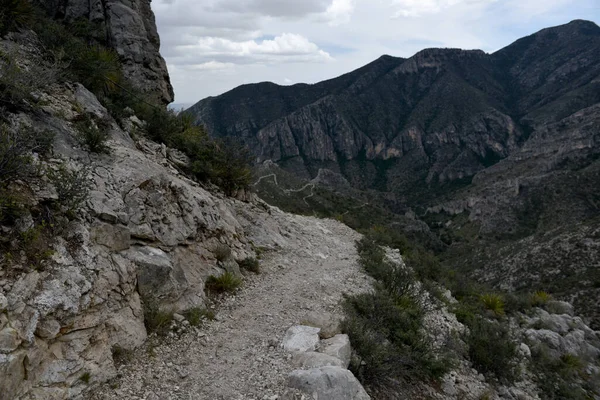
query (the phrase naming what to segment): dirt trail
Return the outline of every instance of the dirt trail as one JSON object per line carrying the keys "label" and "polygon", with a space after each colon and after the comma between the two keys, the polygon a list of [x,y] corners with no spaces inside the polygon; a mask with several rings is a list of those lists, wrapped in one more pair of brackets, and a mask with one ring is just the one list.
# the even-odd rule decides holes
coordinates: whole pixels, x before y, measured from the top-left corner
{"label": "dirt trail", "polygon": [[120,369],[120,377],[95,392],[92,399],[228,399],[281,399],[284,392],[287,373],[294,369],[288,361],[289,355],[278,347],[286,329],[295,324],[299,324],[309,311],[325,311],[341,314],[339,303],[343,293],[355,293],[369,288],[369,279],[360,272],[356,262],[357,257],[354,242],[358,237],[357,233],[336,221],[297,216],[276,211],[269,215],[253,216],[247,223],[250,236],[258,245],[277,242],[276,250],[266,252],[261,262],[262,274],[246,276],[244,287],[234,296],[226,298],[218,308],[217,320],[157,347],[152,357],[146,351],[139,351],[135,358]]}

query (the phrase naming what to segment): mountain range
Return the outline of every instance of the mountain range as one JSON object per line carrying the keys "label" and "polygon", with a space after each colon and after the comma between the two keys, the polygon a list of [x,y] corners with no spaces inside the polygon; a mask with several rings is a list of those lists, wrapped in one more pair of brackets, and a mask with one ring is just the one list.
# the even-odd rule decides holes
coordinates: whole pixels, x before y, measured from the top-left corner
{"label": "mountain range", "polygon": [[454,269],[509,290],[546,290],[575,302],[578,308],[600,327],[600,249],[600,28],[593,22],[577,20],[564,25],[541,30],[491,54],[478,50],[426,49],[407,59],[385,55],[361,68],[337,78],[310,85],[279,86],[272,83],[246,84],[219,96],[206,98],[185,111],[216,137],[236,137],[249,146],[259,164],[269,160],[285,172],[307,181],[317,179],[320,186],[340,192],[340,181],[363,193],[381,193],[380,205],[399,216],[409,213],[444,244],[438,254]]}

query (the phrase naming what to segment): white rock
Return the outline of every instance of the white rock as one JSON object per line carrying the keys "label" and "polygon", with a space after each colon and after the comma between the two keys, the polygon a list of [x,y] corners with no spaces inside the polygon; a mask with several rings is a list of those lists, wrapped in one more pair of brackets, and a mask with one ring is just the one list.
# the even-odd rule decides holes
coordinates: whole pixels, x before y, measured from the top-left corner
{"label": "white rock", "polygon": [[352,351],[350,341],[348,335],[344,334],[339,334],[329,339],[322,340],[320,343],[319,352],[329,355],[338,359],[342,361],[346,369],[350,363]]}
{"label": "white rock", "polygon": [[346,368],[343,361],[335,357],[331,356],[327,354],[316,352],[299,352],[293,355],[292,362],[293,365],[299,368],[308,369],[317,368],[325,366],[335,366],[339,367]]}
{"label": "white rock", "polygon": [[282,342],[282,346],[286,351],[299,352],[314,351],[317,347],[319,343],[319,336],[320,328],[310,327],[308,326],[298,325],[291,327],[287,330]]}
{"label": "white rock", "polygon": [[293,371],[289,374],[287,383],[289,387],[297,389],[318,399],[335,400],[368,400],[370,397],[359,382],[349,370],[333,366],[324,367],[307,370],[297,370]]}

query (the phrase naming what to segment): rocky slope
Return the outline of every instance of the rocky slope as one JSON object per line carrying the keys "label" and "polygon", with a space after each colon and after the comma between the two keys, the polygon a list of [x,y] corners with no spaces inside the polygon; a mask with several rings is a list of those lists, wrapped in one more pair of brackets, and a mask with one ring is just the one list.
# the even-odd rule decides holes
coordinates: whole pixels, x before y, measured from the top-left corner
{"label": "rocky slope", "polygon": [[155,18],[148,0],[135,0],[131,1],[119,0],[96,1],[82,0],[51,0],[53,1],[38,1],[56,19],[72,22],[82,18],[100,27],[101,37],[97,38],[106,43],[117,52],[121,60],[125,77],[149,97],[166,104],[170,103],[175,99],[165,61],[160,54],[160,39],[156,27]]}
{"label": "rocky slope", "polygon": [[[597,238],[588,232],[600,215],[599,138],[598,134],[600,94],[600,28],[591,22],[577,20],[567,24],[542,30],[492,54],[454,49],[427,49],[407,59],[384,56],[365,67],[335,79],[311,85],[283,87],[267,83],[242,86],[220,96],[202,100],[187,111],[216,136],[238,136],[252,148],[261,161],[270,160],[303,180],[319,181],[324,188],[347,194],[344,181],[373,200],[372,189],[384,193],[374,203],[395,214],[415,213],[447,247],[443,254],[451,268],[470,274],[474,269],[481,279],[506,288],[547,290],[572,301],[598,326],[598,273]],[[551,284],[558,277],[564,280],[564,285]],[[331,178],[323,184],[324,169]]]}

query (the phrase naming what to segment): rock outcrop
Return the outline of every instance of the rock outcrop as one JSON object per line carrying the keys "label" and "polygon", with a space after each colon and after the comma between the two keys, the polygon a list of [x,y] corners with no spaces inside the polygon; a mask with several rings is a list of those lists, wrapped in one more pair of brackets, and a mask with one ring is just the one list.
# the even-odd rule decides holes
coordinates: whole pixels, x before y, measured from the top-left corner
{"label": "rock outcrop", "polygon": [[161,103],[167,104],[173,101],[174,95],[165,61],[159,53],[160,41],[153,12],[149,0],[92,0],[52,0],[40,2],[54,18],[72,21],[80,18],[84,18],[95,24],[99,25],[104,31],[106,41],[119,55],[122,63],[125,76],[139,89]]}
{"label": "rock outcrop", "polygon": [[[110,131],[110,155],[92,155],[82,148],[70,120],[82,112],[93,110],[109,121],[113,120],[92,94],[80,85],[66,84],[48,88],[44,113],[35,116],[23,114],[19,116],[21,123],[36,129],[48,129],[55,133],[54,154],[47,167],[77,170],[88,167],[91,192],[86,205],[77,219],[71,221],[53,241],[51,257],[41,270],[32,270],[24,264],[0,270],[0,385],[5,399],[30,398],[56,399],[75,396],[87,386],[80,378],[88,375],[90,384],[107,380],[116,373],[111,351],[115,348],[130,350],[142,345],[147,338],[142,302],[157,301],[164,310],[181,311],[204,305],[204,282],[208,276],[223,273],[212,252],[217,245],[229,245],[234,259],[240,260],[254,254],[232,207],[236,200],[212,193],[180,174],[162,146],[141,139],[136,142],[113,121]],[[33,200],[40,203],[53,196],[53,187],[37,187]]]}

